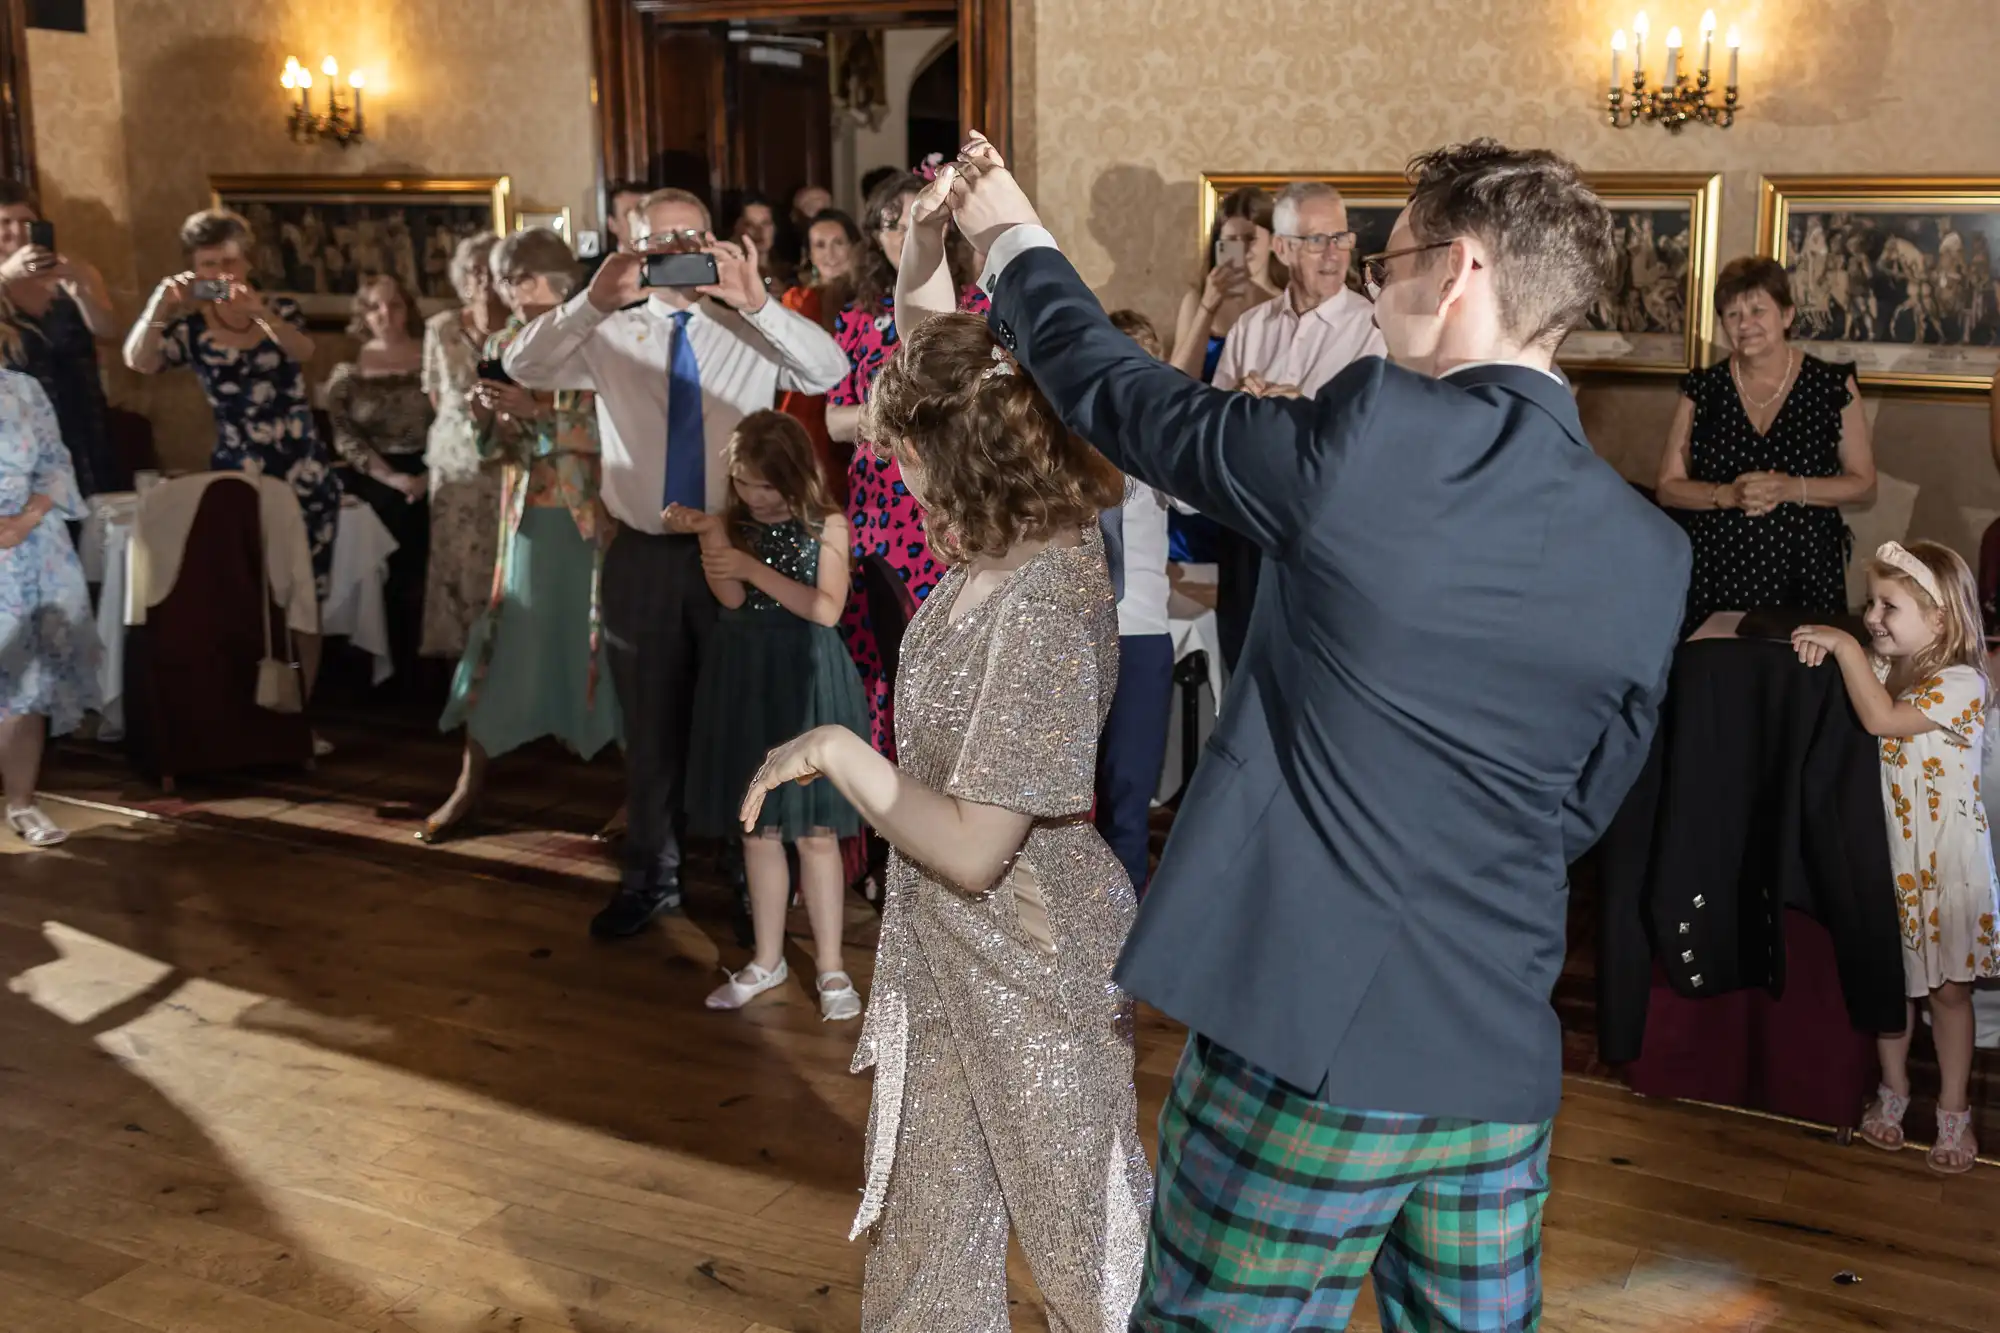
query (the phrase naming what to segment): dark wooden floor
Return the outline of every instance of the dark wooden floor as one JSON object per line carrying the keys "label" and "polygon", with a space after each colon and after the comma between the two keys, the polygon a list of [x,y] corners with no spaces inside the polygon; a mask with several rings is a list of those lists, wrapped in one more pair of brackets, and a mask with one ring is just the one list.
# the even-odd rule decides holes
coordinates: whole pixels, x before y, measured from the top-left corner
{"label": "dark wooden floor", "polygon": [[[854,1329],[862,1251],[843,1239],[856,1201],[868,1080],[845,1073],[856,1025],[824,1025],[799,985],[734,1016],[701,1009],[719,961],[740,962],[720,894],[698,895],[692,917],[619,947],[592,946],[582,930],[600,890],[485,878],[459,861],[301,835],[305,824],[210,828],[51,803],[79,835],[57,852],[0,854],[0,1325],[8,1333],[583,1333]],[[2000,1173],[1941,1180],[1913,1153],[1889,1156],[1774,1122],[1637,1099],[1608,1083],[1572,1078],[1556,1142],[1545,1264],[1549,1330],[1990,1330],[2000,1325]],[[1157,1019],[1142,1027],[1142,1123],[1149,1139],[1180,1036]],[[1032,1283],[1020,1272],[1017,1327],[1040,1328]],[[865,946],[870,912],[856,902],[853,931]]]}

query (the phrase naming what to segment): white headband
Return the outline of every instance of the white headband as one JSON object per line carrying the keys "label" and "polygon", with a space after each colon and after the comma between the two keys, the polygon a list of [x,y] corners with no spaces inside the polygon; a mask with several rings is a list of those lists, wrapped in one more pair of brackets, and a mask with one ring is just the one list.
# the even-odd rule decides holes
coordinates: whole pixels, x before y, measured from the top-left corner
{"label": "white headband", "polygon": [[1892,541],[1881,546],[1875,554],[1876,559],[1895,568],[1915,581],[1929,596],[1935,605],[1942,606],[1944,600],[1935,576],[1927,566],[1899,543]]}

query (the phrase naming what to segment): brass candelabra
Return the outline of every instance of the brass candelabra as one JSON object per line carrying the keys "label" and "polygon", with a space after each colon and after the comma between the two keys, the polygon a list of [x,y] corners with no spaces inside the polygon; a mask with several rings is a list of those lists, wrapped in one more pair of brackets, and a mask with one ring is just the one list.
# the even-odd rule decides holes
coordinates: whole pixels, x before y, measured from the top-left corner
{"label": "brass candelabra", "polygon": [[1629,92],[1616,86],[1609,91],[1607,99],[1607,120],[1614,128],[1628,128],[1643,121],[1659,124],[1671,133],[1679,133],[1690,121],[1726,130],[1733,125],[1740,103],[1738,88],[1726,87],[1720,102],[1713,100],[1710,75],[1703,71],[1692,82],[1685,76],[1677,77],[1673,88],[1647,89],[1643,73],[1635,74]]}
{"label": "brass candelabra", "polygon": [[289,58],[280,85],[297,96],[286,121],[293,141],[302,143],[329,140],[344,148],[363,141],[365,137],[363,102],[365,80],[361,70],[351,71],[347,77],[351,96],[346,102],[341,98],[338,65],[332,57],[326,58],[321,69],[328,80],[324,112],[314,112],[311,99],[313,75],[294,58]]}
{"label": "brass candelabra", "polygon": [[1720,101],[1715,101],[1711,70],[1717,19],[1713,9],[1704,11],[1700,25],[1701,51],[1699,67],[1691,76],[1682,69],[1682,29],[1672,26],[1666,37],[1667,61],[1664,79],[1659,87],[1649,88],[1644,58],[1650,23],[1644,10],[1637,15],[1633,27],[1634,46],[1629,91],[1622,73],[1627,47],[1625,30],[1615,32],[1611,45],[1611,72],[1606,102],[1607,123],[1621,130],[1643,122],[1655,123],[1676,134],[1692,122],[1723,129],[1731,128],[1740,105],[1739,72],[1740,36],[1733,25],[1726,36],[1727,74]]}

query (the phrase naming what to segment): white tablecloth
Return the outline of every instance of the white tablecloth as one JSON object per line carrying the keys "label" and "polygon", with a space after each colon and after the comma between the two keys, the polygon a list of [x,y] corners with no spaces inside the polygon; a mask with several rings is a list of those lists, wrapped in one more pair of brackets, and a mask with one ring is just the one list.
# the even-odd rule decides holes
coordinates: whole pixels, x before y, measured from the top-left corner
{"label": "white tablecloth", "polygon": [[328,597],[320,609],[322,634],[343,636],[372,656],[372,683],[379,686],[393,674],[384,591],[388,559],[400,546],[371,507],[353,500],[343,503],[330,572]]}
{"label": "white tablecloth", "polygon": [[[397,550],[397,542],[369,507],[356,503],[341,508],[330,575],[330,596],[320,609],[322,634],[343,635],[372,656],[372,680],[378,685],[393,675],[384,591],[388,557]],[[100,584],[96,620],[103,648],[99,674],[104,700],[100,738],[111,742],[123,737],[123,650],[127,568],[137,497],[127,492],[93,496],[83,531],[81,559],[88,581]]]}

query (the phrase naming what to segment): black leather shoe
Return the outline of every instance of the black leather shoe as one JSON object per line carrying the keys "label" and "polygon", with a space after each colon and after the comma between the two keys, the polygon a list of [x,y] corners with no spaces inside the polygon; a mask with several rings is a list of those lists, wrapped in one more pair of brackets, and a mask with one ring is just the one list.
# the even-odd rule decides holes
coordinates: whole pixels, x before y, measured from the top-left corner
{"label": "black leather shoe", "polygon": [[644,888],[622,886],[590,923],[592,937],[602,940],[629,938],[639,933],[658,916],[679,909],[681,901],[680,886],[677,882]]}

